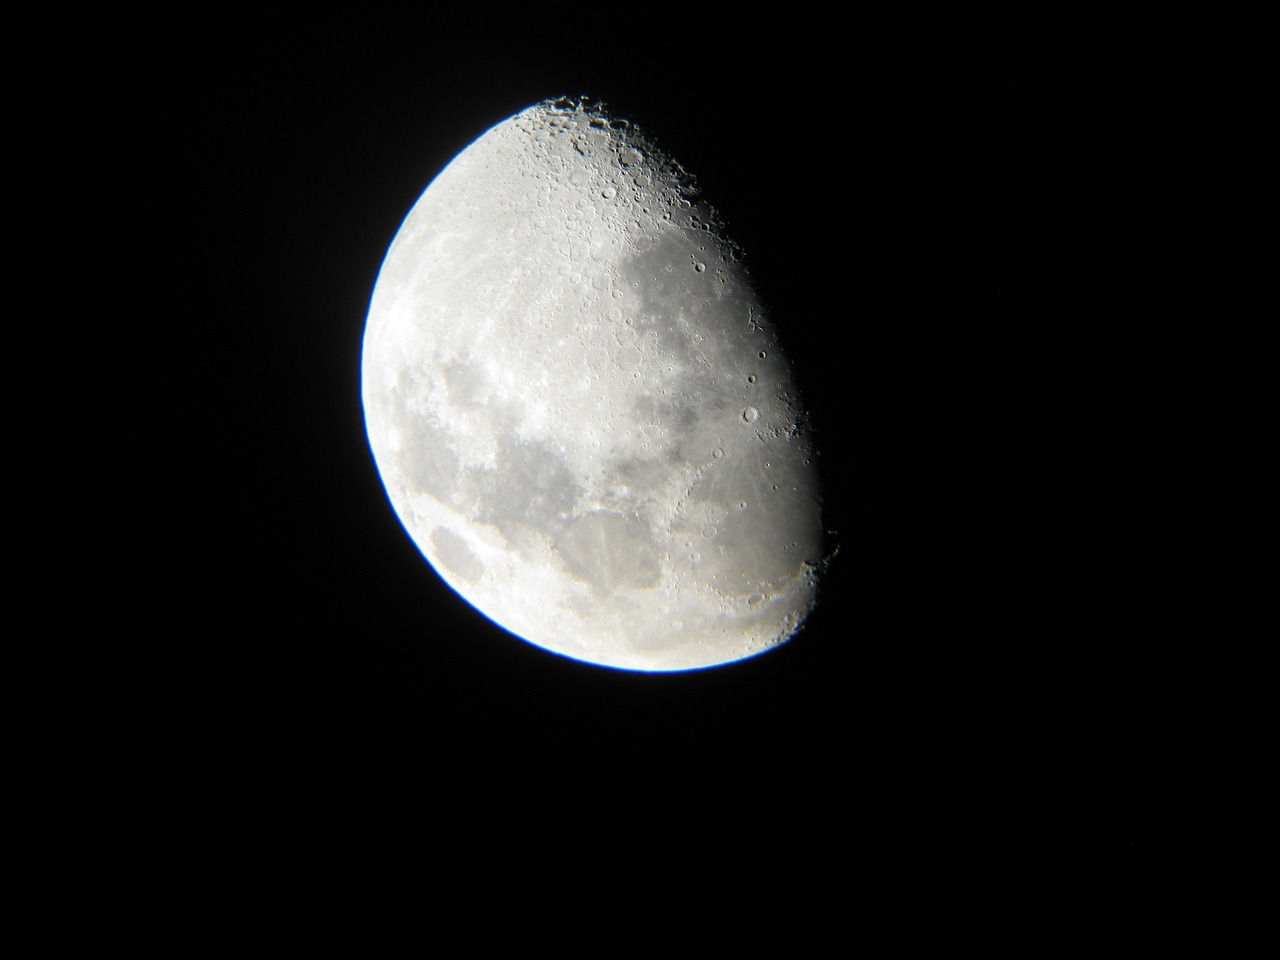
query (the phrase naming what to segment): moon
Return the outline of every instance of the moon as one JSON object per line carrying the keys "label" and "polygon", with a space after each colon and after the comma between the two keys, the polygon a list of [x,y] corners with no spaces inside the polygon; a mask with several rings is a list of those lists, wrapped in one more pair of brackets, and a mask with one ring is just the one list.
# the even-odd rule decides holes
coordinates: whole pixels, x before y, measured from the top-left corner
{"label": "moon", "polygon": [[490,128],[443,169],[414,205],[389,248],[374,288],[363,341],[362,392],[368,439],[388,497],[407,533],[436,572],[471,605],[505,630],[547,651],[593,664],[634,671],[683,671],[730,663],[775,648],[794,636],[814,607],[823,558],[820,487],[807,417],[777,333],[717,212],[703,200],[696,180],[639,128],[584,100],[562,98],[541,102]]}

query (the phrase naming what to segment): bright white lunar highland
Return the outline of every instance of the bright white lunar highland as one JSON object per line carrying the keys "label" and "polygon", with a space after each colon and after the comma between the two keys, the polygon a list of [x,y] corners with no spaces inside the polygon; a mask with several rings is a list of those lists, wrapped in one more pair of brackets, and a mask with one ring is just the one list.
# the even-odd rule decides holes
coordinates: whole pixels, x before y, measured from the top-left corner
{"label": "bright white lunar highland", "polygon": [[488,130],[441,172],[409,213],[385,258],[372,299],[363,346],[363,402],[371,447],[391,502],[412,539],[442,578],[488,618],[535,645],[581,661],[640,671],[683,671],[739,660],[778,645],[793,635],[813,607],[822,550],[819,487],[802,409],[771,324],[717,218],[685,171],[632,126],[585,102],[562,99],[538,104]]}

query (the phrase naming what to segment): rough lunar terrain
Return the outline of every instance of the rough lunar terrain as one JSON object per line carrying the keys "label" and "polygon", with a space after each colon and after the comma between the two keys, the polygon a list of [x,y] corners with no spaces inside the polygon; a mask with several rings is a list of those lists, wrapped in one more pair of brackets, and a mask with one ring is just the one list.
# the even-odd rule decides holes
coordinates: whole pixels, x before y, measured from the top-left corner
{"label": "rough lunar terrain", "polygon": [[538,104],[489,130],[445,168],[414,206],[389,250],[374,292],[364,341],[363,396],[370,442],[389,497],[409,534],[438,573],[485,616],[536,645],[577,659],[627,669],[657,671],[699,668],[752,656],[791,637],[812,608],[822,547],[818,481],[802,409],[768,317],[714,211],[701,202],[695,181],[634,127],[584,102],[562,100]]}

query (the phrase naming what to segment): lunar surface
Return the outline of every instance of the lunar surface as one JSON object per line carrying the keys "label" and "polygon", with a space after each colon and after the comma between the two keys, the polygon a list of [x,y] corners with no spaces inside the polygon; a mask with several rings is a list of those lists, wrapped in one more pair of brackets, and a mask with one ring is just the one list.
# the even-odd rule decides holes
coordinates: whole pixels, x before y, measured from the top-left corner
{"label": "lunar surface", "polygon": [[600,665],[639,671],[685,671],[735,661],[771,649],[794,635],[814,605],[822,554],[820,491],[804,413],[774,329],[715,210],[702,202],[695,180],[637,128],[584,101],[561,99],[536,105],[493,127],[454,159],[418,200],[391,244],[373,293],[363,346],[362,389],[369,440],[388,496],[409,535],[439,575],[475,608],[508,631],[554,653]]}

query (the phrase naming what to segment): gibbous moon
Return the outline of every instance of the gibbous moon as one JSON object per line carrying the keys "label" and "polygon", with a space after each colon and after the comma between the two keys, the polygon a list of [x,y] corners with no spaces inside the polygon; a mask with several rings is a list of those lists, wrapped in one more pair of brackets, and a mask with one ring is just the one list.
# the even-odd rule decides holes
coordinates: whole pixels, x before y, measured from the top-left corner
{"label": "gibbous moon", "polygon": [[543,101],[492,128],[455,158],[414,205],[389,248],[374,290],[363,344],[362,391],[369,440],[387,493],[405,529],[439,575],[478,611],[517,636],[557,654],[604,666],[641,671],[677,671],[709,667],[756,655],[790,639],[812,609],[823,555],[819,484],[800,402],[771,322],[714,210],[702,202],[693,178],[636,128],[582,100]]}

